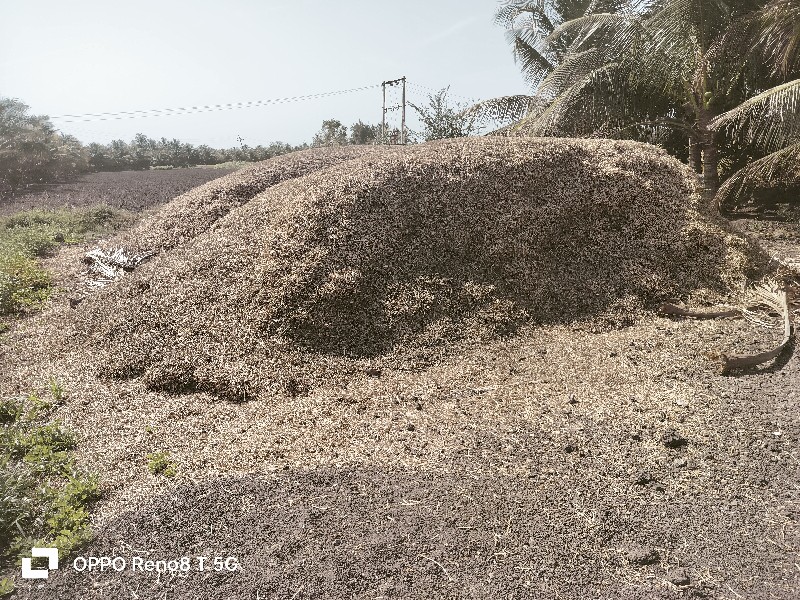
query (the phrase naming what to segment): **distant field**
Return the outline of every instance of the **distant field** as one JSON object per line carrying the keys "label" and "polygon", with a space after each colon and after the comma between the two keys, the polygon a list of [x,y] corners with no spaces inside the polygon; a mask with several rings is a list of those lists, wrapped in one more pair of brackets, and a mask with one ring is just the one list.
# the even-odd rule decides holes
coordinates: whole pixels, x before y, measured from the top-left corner
{"label": "distant field", "polygon": [[0,216],[34,208],[45,208],[84,207],[104,205],[136,212],[159,205],[195,187],[233,171],[234,168],[193,168],[162,170],[109,172],[94,173],[81,177],[78,181],[64,184],[47,184],[36,186],[12,196],[0,196]]}

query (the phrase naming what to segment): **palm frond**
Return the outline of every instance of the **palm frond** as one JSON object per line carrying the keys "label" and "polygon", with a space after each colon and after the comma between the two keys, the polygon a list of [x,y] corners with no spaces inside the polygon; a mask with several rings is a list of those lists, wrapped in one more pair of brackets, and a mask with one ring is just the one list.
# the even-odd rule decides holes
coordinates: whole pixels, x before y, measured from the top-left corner
{"label": "palm frond", "polygon": [[772,0],[759,11],[762,29],[757,45],[763,49],[765,57],[773,66],[773,72],[777,75],[786,76],[795,69],[800,69],[800,4],[795,0]]}
{"label": "palm frond", "polygon": [[594,93],[603,81],[608,80],[609,76],[619,65],[615,63],[607,63],[587,73],[550,102],[548,106],[538,114],[531,114],[518,124],[519,131],[532,136],[542,136],[575,134],[584,135],[593,133],[596,127],[591,125],[606,121],[608,104],[594,102],[589,96]]}
{"label": "palm frond", "polygon": [[569,39],[572,51],[578,51],[583,48],[594,35],[598,33],[610,34],[610,40],[614,42],[610,44],[606,41],[609,47],[619,47],[620,42],[624,43],[626,35],[636,23],[636,19],[625,15],[609,13],[599,13],[581,16],[562,23],[551,33],[542,40],[544,44],[553,44],[565,38]]}
{"label": "palm frond", "polygon": [[659,31],[663,34],[659,39],[663,48],[667,48],[674,44],[681,44],[686,41],[690,41],[701,53],[705,54],[717,38],[722,35],[730,22],[731,12],[730,3],[723,0],[666,0],[661,3],[660,9],[653,13],[647,20],[650,27],[655,31]]}
{"label": "palm frond", "polygon": [[767,151],[782,147],[788,140],[800,134],[800,78],[762,92],[711,121],[710,128],[717,130],[726,129],[731,133],[742,137],[750,142]]}
{"label": "palm frond", "polygon": [[569,55],[552,70],[537,88],[537,95],[546,98],[556,98],[577,81],[596,69],[605,61],[598,48],[591,48],[588,50]]}
{"label": "palm frond", "polygon": [[494,21],[498,25],[508,28],[512,28],[519,17],[525,15],[539,15],[546,16],[544,2],[544,0],[506,0],[501,3],[495,13]]}
{"label": "palm frond", "polygon": [[695,71],[697,60],[703,53],[700,48],[697,29],[691,17],[692,0],[673,0],[666,3],[662,9],[643,21],[643,26],[646,32],[647,50],[641,58],[662,73],[664,78],[677,79],[686,79],[687,75]]}
{"label": "palm frond", "polygon": [[785,148],[753,162],[735,173],[720,187],[715,198],[718,207],[722,209],[730,202],[741,198],[747,190],[758,184],[762,185],[774,183],[776,179],[800,182],[800,140]]}
{"label": "palm frond", "polygon": [[477,103],[462,111],[462,115],[475,118],[480,122],[495,121],[500,122],[513,121],[518,121],[535,111],[543,109],[548,104],[545,100],[536,96],[520,95],[513,95],[488,99]]}
{"label": "palm frond", "polygon": [[506,38],[513,47],[513,53],[515,61],[519,62],[526,81],[534,87],[554,68],[554,64],[541,42],[539,33],[532,28],[525,26],[506,31]]}
{"label": "palm frond", "polygon": [[630,0],[592,0],[588,8],[586,9],[584,14],[609,13],[622,13],[630,10],[632,4],[636,4],[637,3]]}

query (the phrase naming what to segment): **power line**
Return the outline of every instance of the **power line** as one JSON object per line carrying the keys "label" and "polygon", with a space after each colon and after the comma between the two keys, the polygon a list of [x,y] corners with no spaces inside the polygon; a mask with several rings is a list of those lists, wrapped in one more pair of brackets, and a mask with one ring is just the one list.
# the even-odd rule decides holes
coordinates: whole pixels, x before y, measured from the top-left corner
{"label": "power line", "polygon": [[49,117],[53,120],[59,120],[66,123],[102,121],[180,115],[229,110],[235,110],[275,104],[295,102],[362,91],[379,87],[381,83],[357,88],[282,98],[244,102],[187,107],[97,113],[66,115]]}
{"label": "power line", "polygon": [[[308,100],[358,92],[378,88],[384,84],[374,84],[354,88],[304,95],[271,99],[242,102],[185,107],[140,110],[77,114],[69,114],[50,117],[51,119],[66,123],[92,122],[183,115],[233,110],[304,101]],[[440,91],[417,83],[408,81],[408,85],[421,93],[434,92]],[[474,103],[475,99],[448,92],[449,95]]]}

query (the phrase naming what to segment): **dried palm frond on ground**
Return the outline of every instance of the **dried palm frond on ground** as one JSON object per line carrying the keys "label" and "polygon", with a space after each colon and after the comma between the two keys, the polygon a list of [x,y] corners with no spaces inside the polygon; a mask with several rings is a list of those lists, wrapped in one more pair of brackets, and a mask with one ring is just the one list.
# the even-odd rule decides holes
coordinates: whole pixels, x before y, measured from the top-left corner
{"label": "dried palm frond on ground", "polygon": [[721,355],[723,373],[728,373],[735,370],[739,370],[753,367],[777,358],[791,345],[793,332],[791,312],[788,297],[788,289],[772,279],[755,285],[752,289],[751,293],[754,301],[770,309],[779,315],[783,330],[783,336],[780,343],[773,349],[753,355]]}
{"label": "dried palm frond on ground", "polygon": [[526,323],[562,323],[597,315],[612,323],[628,320],[642,307],[687,294],[725,294],[764,267],[763,256],[706,212],[691,174],[677,161],[651,146],[621,141],[505,138],[462,139],[401,149],[325,150],[281,157],[217,180],[175,200],[129,236],[148,248],[170,249],[80,307],[86,335],[95,341],[102,363],[119,377],[144,376],[151,388],[179,392],[202,390],[239,400],[282,389],[292,395],[361,367],[361,360],[391,360],[393,365],[426,360],[461,339],[489,339],[510,334]]}
{"label": "dried palm frond on ground", "polygon": [[702,319],[738,317],[743,317],[758,325],[769,328],[773,325],[768,322],[769,316],[757,313],[756,309],[766,307],[773,313],[777,313],[783,333],[780,343],[772,349],[752,355],[736,355],[709,353],[710,357],[720,362],[721,372],[727,374],[733,371],[748,369],[778,358],[791,345],[793,332],[792,319],[792,303],[789,298],[792,285],[789,281],[783,284],[773,279],[767,279],[755,284],[749,291],[747,299],[750,308],[711,310],[691,310],[669,303],[662,304],[660,310],[661,314]]}

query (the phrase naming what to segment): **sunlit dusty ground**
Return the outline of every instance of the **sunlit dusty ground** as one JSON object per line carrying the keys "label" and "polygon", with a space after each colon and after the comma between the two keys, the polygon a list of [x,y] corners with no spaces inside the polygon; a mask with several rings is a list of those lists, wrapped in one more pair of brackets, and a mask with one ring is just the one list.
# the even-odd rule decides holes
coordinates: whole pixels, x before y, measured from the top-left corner
{"label": "sunlit dusty ground", "polygon": [[[313,390],[307,397],[275,396],[233,405],[202,394],[163,397],[135,383],[101,382],[83,367],[87,358],[36,344],[38,332],[51,326],[53,314],[32,319],[11,336],[11,372],[4,373],[3,392],[41,388],[56,374],[69,393],[57,416],[80,434],[80,462],[99,473],[109,493],[96,514],[97,547],[146,549],[156,556],[188,552],[187,544],[239,555],[244,571],[206,582],[211,597],[289,596],[302,586],[299,597],[350,597],[351,593],[390,597],[493,597],[527,590],[545,597],[669,597],[684,589],[714,597],[793,597],[800,588],[798,508],[799,365],[795,355],[780,368],[733,378],[720,376],[707,351],[756,351],[772,344],[780,334],[740,321],[675,321],[653,317],[620,331],[592,334],[588,326],[533,328],[511,341],[458,349],[436,366],[416,371],[370,370],[339,387]],[[135,587],[140,597],[157,597],[172,588],[177,597],[192,597],[193,580],[160,581],[102,575],[103,592],[91,597],[122,597]],[[145,455],[164,449],[178,462],[176,481],[149,475]],[[87,580],[74,574],[58,579],[64,590],[82,589]],[[373,574],[355,584],[339,572],[344,568]],[[653,551],[659,557],[650,565],[637,564],[636,553]],[[266,563],[259,554],[266,543],[279,545]],[[336,533],[340,548],[333,555],[329,537]],[[668,448],[669,439],[685,440],[685,446]],[[65,303],[53,311],[70,311]]]}

